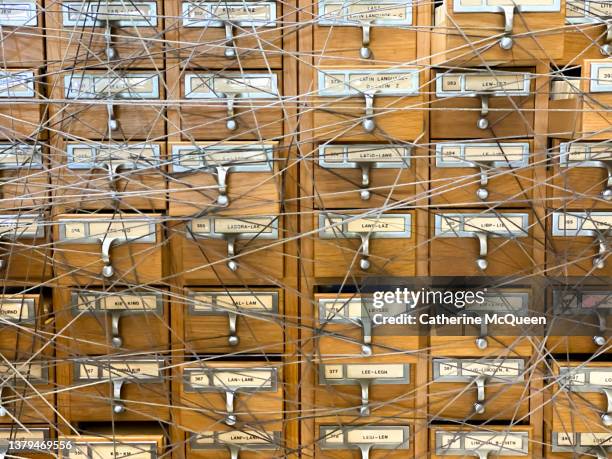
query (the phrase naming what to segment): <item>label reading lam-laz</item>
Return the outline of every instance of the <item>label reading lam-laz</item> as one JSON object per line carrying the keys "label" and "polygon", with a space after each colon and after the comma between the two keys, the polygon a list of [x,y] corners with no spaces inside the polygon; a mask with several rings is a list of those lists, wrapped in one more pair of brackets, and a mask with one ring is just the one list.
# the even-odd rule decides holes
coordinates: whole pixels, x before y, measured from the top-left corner
{"label": "label reading lam-laz", "polygon": [[410,238],[411,234],[411,214],[386,214],[369,217],[355,217],[348,215],[331,215],[319,214],[319,236],[322,238],[328,238],[359,237],[360,234],[369,234],[371,238]]}

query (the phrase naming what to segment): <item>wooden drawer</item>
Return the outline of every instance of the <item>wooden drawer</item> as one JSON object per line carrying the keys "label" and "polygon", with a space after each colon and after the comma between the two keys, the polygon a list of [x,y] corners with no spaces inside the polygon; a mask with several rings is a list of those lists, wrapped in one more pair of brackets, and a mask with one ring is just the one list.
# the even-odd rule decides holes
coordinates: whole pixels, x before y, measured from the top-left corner
{"label": "wooden drawer", "polygon": [[147,140],[164,137],[165,131],[165,110],[161,102],[164,98],[163,74],[156,71],[133,71],[129,70],[105,71],[88,70],[59,72],[51,77],[52,97],[57,100],[68,100],[67,102],[50,104],[50,129],[54,132],[61,132],[68,138],[112,139],[120,141]]}
{"label": "wooden drawer", "polygon": [[163,238],[159,214],[144,214],[140,215],[128,214],[97,214],[93,216],[78,214],[63,214],[56,217],[54,228],[55,252],[54,257],[54,267],[58,282],[64,285],[80,285],[84,284],[99,285],[111,282],[144,284],[160,282],[163,276],[162,256],[163,248],[160,244]]}
{"label": "wooden drawer", "polygon": [[119,428],[117,432],[114,429],[110,432],[98,435],[91,435],[88,431],[88,435],[68,436],[60,436],[58,440],[72,443],[73,448],[59,451],[59,459],[85,459],[89,458],[106,459],[114,459],[118,457],[128,457],[136,459],[156,459],[159,457],[163,457],[165,442],[164,436],[159,434],[140,434],[128,433],[129,429]]}
{"label": "wooden drawer", "polygon": [[532,190],[535,186],[531,164],[530,154],[533,150],[532,141],[490,142],[469,141],[463,142],[441,141],[435,145],[435,162],[431,170],[431,180],[435,187],[432,197],[432,204],[437,205],[464,207],[500,205],[504,207],[515,207],[526,206],[533,195]]}
{"label": "wooden drawer", "polygon": [[585,209],[612,209],[612,157],[609,144],[605,142],[565,142],[553,141],[552,158],[553,167],[550,181],[554,208]]}
{"label": "wooden drawer", "polygon": [[3,140],[35,141],[41,132],[42,106],[44,102],[42,88],[39,80],[40,76],[38,70],[18,69],[0,71],[0,134]]}
{"label": "wooden drawer", "polygon": [[23,423],[42,423],[53,424],[55,412],[53,408],[55,399],[54,394],[55,383],[53,366],[45,361],[34,358],[34,360],[5,362],[0,363],[0,376],[3,380],[3,384],[0,390],[0,423],[4,424]]}
{"label": "wooden drawer", "polygon": [[406,353],[368,357],[354,357],[328,353],[318,358],[317,373],[317,384],[314,395],[317,420],[333,422],[338,416],[351,416],[356,421],[380,422],[390,418],[396,419],[414,419],[415,397],[415,358]]}
{"label": "wooden drawer", "polygon": [[[435,276],[477,276],[484,275],[495,276],[514,275],[518,276],[531,273],[534,268],[534,261],[532,257],[533,241],[531,234],[531,212],[517,209],[517,211],[474,212],[470,211],[436,212],[431,216],[432,234],[430,249],[432,256],[430,263],[431,274]],[[457,263],[458,258],[463,263]]]}
{"label": "wooden drawer", "polygon": [[282,79],[279,72],[249,71],[245,73],[235,72],[206,73],[200,72],[185,72],[180,81],[180,93],[183,100],[180,108],[181,124],[181,135],[183,139],[214,140],[224,139],[237,140],[258,140],[263,139],[272,140],[283,135],[283,127],[284,113],[281,98]]}
{"label": "wooden drawer", "polygon": [[609,435],[612,422],[612,392],[610,388],[612,377],[612,364],[605,362],[587,362],[567,361],[553,364],[554,377],[557,382],[554,386],[555,400],[553,410],[553,419],[552,426],[554,431],[565,432],[608,432]]}
{"label": "wooden drawer", "polygon": [[0,235],[0,279],[9,282],[20,284],[25,283],[37,283],[49,279],[52,273],[51,250],[49,246],[47,231],[44,224],[44,216],[38,213],[24,213],[20,214],[0,214],[0,227],[2,231]]}
{"label": "wooden drawer", "polygon": [[41,2],[34,0],[13,0],[5,2],[2,16],[0,20],[2,48],[0,46],[0,62],[3,68],[13,68],[17,67],[32,68],[43,66],[45,62],[44,58],[43,21],[44,12]]}
{"label": "wooden drawer", "polygon": [[432,459],[448,459],[449,455],[462,458],[476,456],[484,458],[491,457],[498,459],[514,459],[518,457],[531,458],[540,457],[540,455],[530,453],[533,447],[538,448],[537,443],[532,447],[532,427],[519,425],[507,426],[492,425],[488,424],[480,426],[460,425],[442,425],[430,428],[430,447]]}
{"label": "wooden drawer", "polygon": [[314,242],[315,263],[314,268],[315,277],[331,277],[342,278],[353,275],[360,276],[370,275],[413,276],[415,272],[415,212],[383,213],[378,212],[363,214],[328,212],[315,213],[315,226],[319,230]]}
{"label": "wooden drawer", "polygon": [[68,387],[58,398],[60,414],[73,421],[101,421],[105,422],[136,421],[168,421],[170,408],[170,388],[163,369],[167,363],[163,358],[151,354],[148,358],[130,357],[118,357],[112,358],[108,356],[80,358],[58,366],[58,371],[63,372],[63,378],[68,378]]}
{"label": "wooden drawer", "polygon": [[10,448],[9,441],[13,441],[15,445],[19,442],[38,441],[48,441],[53,439],[53,434],[48,427],[41,425],[24,425],[20,427],[14,425],[9,427],[0,428],[0,455],[15,454],[20,454],[14,457],[33,459],[49,459],[56,456],[52,452],[46,453],[38,451],[28,450],[17,450]]}
{"label": "wooden drawer", "polygon": [[561,63],[577,64],[584,59],[598,59],[610,53],[610,44],[606,42],[606,35],[605,18],[610,15],[609,2],[592,3],[584,0],[566,0],[566,27],[564,31],[564,56]]}
{"label": "wooden drawer", "polygon": [[170,201],[169,210],[171,216],[184,216],[200,214],[206,209],[218,215],[228,215],[279,214],[281,181],[279,173],[279,151],[277,142],[186,142],[171,144],[171,172],[169,178]]}
{"label": "wooden drawer", "polygon": [[435,96],[431,100],[430,134],[433,139],[458,139],[512,137],[526,137],[533,136],[534,108],[534,83],[532,75],[519,69],[475,69],[469,72],[437,72],[435,80]]}
{"label": "wooden drawer", "polygon": [[184,333],[186,346],[195,352],[224,353],[242,352],[253,353],[282,353],[284,346],[283,339],[284,297],[282,291],[275,289],[218,289],[191,288],[185,290],[184,299],[177,301],[177,305],[183,313]]}
{"label": "wooden drawer", "polygon": [[46,0],[47,53],[50,63],[55,66],[82,68],[83,66],[105,68],[164,68],[164,15],[161,1],[147,0],[125,4],[119,0],[112,0],[103,4],[93,1],[71,1],[63,0],[58,2]]}
{"label": "wooden drawer", "polygon": [[321,208],[368,208],[386,205],[396,205],[402,202],[413,202],[415,195],[415,171],[412,159],[412,147],[400,144],[326,144],[318,146],[318,158],[314,169],[315,199]]}
{"label": "wooden drawer", "polygon": [[53,331],[50,302],[40,294],[30,293],[11,293],[9,288],[0,297],[0,354],[6,358],[19,360],[31,357],[33,351],[38,349],[52,337]]}
{"label": "wooden drawer", "polygon": [[264,457],[284,457],[289,453],[288,448],[283,447],[282,431],[272,431],[263,426],[250,426],[244,429],[235,429],[218,423],[209,432],[189,435],[187,442],[187,457],[198,459],[225,459],[236,451],[240,459],[260,459]]}
{"label": "wooden drawer", "polygon": [[55,288],[54,293],[54,302],[59,308],[55,315],[58,329],[63,331],[58,340],[58,352],[67,353],[71,355],[100,354],[110,354],[127,350],[134,351],[162,350],[167,349],[168,343],[169,314],[163,292],[153,289],[144,291],[131,289],[123,292],[119,289],[101,290],[70,288]]}
{"label": "wooden drawer", "polygon": [[284,388],[282,366],[263,361],[259,362],[213,361],[201,360],[180,367],[180,378],[182,382],[180,391],[179,414],[179,425],[191,431],[203,431],[215,429],[218,425],[238,426],[259,425],[271,430],[282,430],[283,414],[283,398]]}
{"label": "wooden drawer", "polygon": [[64,206],[65,211],[107,209],[117,207],[121,209],[166,210],[166,175],[162,165],[165,161],[165,145],[158,143],[139,143],[115,144],[91,142],[64,142],[60,140],[54,156],[52,178],[54,189],[54,203],[58,206]]}
{"label": "wooden drawer", "polygon": [[33,144],[5,142],[0,144],[0,208],[7,211],[42,206],[49,203],[47,166],[43,158],[43,150],[41,145]]}
{"label": "wooden drawer", "polygon": [[267,285],[274,284],[284,275],[284,260],[282,234],[278,231],[282,226],[282,219],[277,216],[257,215],[237,218],[227,217],[208,217],[196,218],[174,228],[172,237],[180,238],[180,247],[183,266],[181,276],[187,285],[228,283],[241,285],[246,282],[256,285]]}
{"label": "wooden drawer", "polygon": [[315,425],[315,459],[350,459],[358,457],[361,450],[361,457],[367,459],[396,459],[410,457],[414,457],[414,430],[412,425],[407,423],[393,423],[383,421],[375,424],[370,423],[366,424],[357,421],[353,418],[345,419],[346,423],[338,425],[339,420],[337,416],[334,424],[333,422]]}
{"label": "wooden drawer", "polygon": [[612,276],[612,260],[607,260],[610,253],[609,244],[612,226],[612,212],[586,211],[553,212],[550,223],[551,245],[551,249],[547,251],[548,259],[547,272],[553,275],[583,276],[587,274],[608,277]]}
{"label": "wooden drawer", "polygon": [[[483,302],[478,301],[461,307],[466,316],[479,317],[482,321],[482,325],[444,325],[431,327],[430,337],[431,355],[441,357],[459,357],[463,356],[516,358],[533,355],[532,335],[544,335],[543,327],[531,327],[527,325],[500,325],[488,323],[488,316],[504,317],[508,314],[512,315],[518,321],[524,318],[537,318],[538,307],[535,300],[531,302],[532,290],[524,288],[501,288],[478,290],[470,289],[466,292],[471,292],[475,295],[482,294]],[[442,306],[437,310],[438,314],[452,317],[464,315],[452,306],[446,308]]]}
{"label": "wooden drawer", "polygon": [[287,25],[276,20],[283,17],[283,3],[275,1],[249,1],[243,2],[231,1],[221,4],[211,1],[173,0],[180,15],[178,22],[178,33],[179,41],[177,48],[170,52],[180,58],[181,67],[202,68],[218,68],[222,69],[235,68],[268,68],[277,69],[281,67],[282,59],[283,34],[294,33],[286,29]]}
{"label": "wooden drawer", "polygon": [[320,0],[315,6],[316,23],[314,29],[314,46],[315,66],[324,65],[340,65],[363,66],[382,62],[402,64],[416,60],[416,38],[417,8],[410,2],[403,0],[384,0],[380,1],[362,0],[349,4],[338,3],[333,0]]}
{"label": "wooden drawer", "polygon": [[400,317],[404,314],[411,314],[412,309],[409,303],[399,303],[385,304],[381,307],[374,306],[374,300],[366,295],[343,293],[320,293],[315,295],[315,312],[318,324],[317,331],[317,351],[322,354],[361,354],[365,356],[384,354],[394,351],[409,350],[416,350],[418,346],[418,329],[405,325],[378,324],[388,318]]}
{"label": "wooden drawer", "polygon": [[612,443],[610,439],[610,431],[607,429],[598,429],[597,431],[581,432],[576,432],[569,426],[564,430],[550,432],[550,443],[546,445],[546,458],[551,459],[567,459],[577,457],[583,457],[594,456],[602,458],[610,457]]}
{"label": "wooden drawer", "polygon": [[351,68],[339,67],[321,67],[316,70],[317,90],[311,101],[314,112],[314,135],[318,140],[351,141],[401,140],[411,142],[422,135],[424,127],[424,111],[420,109],[424,98],[420,91],[421,83],[419,70],[414,68],[400,70],[386,67]]}
{"label": "wooden drawer", "polygon": [[469,421],[486,420],[526,420],[529,415],[529,397],[527,363],[523,358],[490,358],[484,359],[462,358],[434,358],[432,362],[431,382],[429,392],[429,414],[436,419],[465,419]]}
{"label": "wooden drawer", "polygon": [[596,140],[609,140],[610,136],[609,132],[612,118],[608,108],[612,102],[612,59],[602,59],[598,60],[584,60],[582,67],[582,78],[578,80],[569,78],[551,83],[549,107],[549,118],[548,131],[552,137],[567,139]]}
{"label": "wooden drawer", "polygon": [[436,7],[434,17],[435,26],[432,35],[432,53],[434,65],[445,63],[457,66],[474,66],[483,65],[484,60],[492,65],[509,64],[538,64],[543,60],[556,60],[562,58],[564,50],[563,31],[565,16],[565,1],[557,0],[550,2],[544,1],[532,2],[519,0],[513,4],[504,4],[490,0],[481,0],[477,2],[462,0],[445,0],[442,5]]}

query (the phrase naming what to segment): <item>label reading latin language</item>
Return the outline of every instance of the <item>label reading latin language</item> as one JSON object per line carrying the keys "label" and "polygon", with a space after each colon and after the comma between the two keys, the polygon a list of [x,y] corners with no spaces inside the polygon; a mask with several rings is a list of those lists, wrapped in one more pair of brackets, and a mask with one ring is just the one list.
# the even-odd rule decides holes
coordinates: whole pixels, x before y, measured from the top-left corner
{"label": "label reading latin language", "polygon": [[398,73],[374,73],[370,74],[352,73],[349,76],[349,85],[354,89],[365,92],[365,91],[376,90],[389,91],[391,92],[399,90],[404,91],[410,91],[414,89],[414,80],[412,74]]}
{"label": "label reading latin language", "polygon": [[347,70],[339,69],[318,70],[318,80],[319,94],[323,96],[342,95],[361,95],[365,92],[373,93],[377,96],[384,96],[417,95],[419,85],[419,73],[417,69],[395,70],[371,70],[353,69]]}
{"label": "label reading latin language", "polygon": [[194,311],[209,311],[214,308],[226,310],[234,309],[251,310],[262,310],[271,311],[274,309],[275,295],[267,293],[247,294],[241,292],[221,293],[211,292],[209,293],[197,293],[192,296],[194,301],[193,308]]}

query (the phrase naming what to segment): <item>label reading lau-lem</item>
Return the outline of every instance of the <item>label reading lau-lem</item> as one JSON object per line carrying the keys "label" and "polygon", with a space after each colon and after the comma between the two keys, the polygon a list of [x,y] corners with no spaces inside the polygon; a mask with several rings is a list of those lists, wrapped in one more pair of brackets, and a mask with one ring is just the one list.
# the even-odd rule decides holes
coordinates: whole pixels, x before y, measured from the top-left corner
{"label": "label reading lau-lem", "polygon": [[404,442],[404,434],[403,430],[397,429],[387,429],[381,428],[379,429],[352,429],[347,432],[347,443],[352,444],[374,443],[377,444],[400,444]]}
{"label": "label reading lau-lem", "polygon": [[406,231],[405,221],[404,218],[400,217],[380,216],[382,217],[370,218],[362,218],[350,221],[347,224],[347,231],[350,232],[361,233],[378,232],[382,233],[389,232],[402,232]]}
{"label": "label reading lau-lem", "polygon": [[90,310],[94,308],[94,304],[98,301],[98,308],[102,310],[133,310],[140,311],[149,310],[154,311],[157,307],[157,297],[154,295],[141,294],[137,295],[133,294],[97,295],[78,294],[77,299],[77,308],[80,310]]}
{"label": "label reading lau-lem", "polygon": [[558,228],[560,231],[569,230],[604,230],[609,229],[612,225],[612,215],[592,213],[587,217],[586,215],[573,215],[564,213],[559,216],[558,223]]}
{"label": "label reading lau-lem", "polygon": [[246,217],[246,219],[222,218],[218,218],[214,220],[214,232],[218,233],[229,234],[254,233],[272,233],[273,229],[271,225],[272,219],[270,218],[250,218]]}
{"label": "label reading lau-lem", "polygon": [[273,11],[274,7],[274,3],[252,2],[226,2],[222,3],[210,2],[182,2],[183,19],[188,20],[186,25],[194,25],[200,21],[219,21],[228,20],[234,22],[252,22],[265,24],[265,23],[274,19]]}
{"label": "label reading lau-lem", "polygon": [[192,296],[194,301],[193,308],[194,311],[208,311],[215,307],[226,310],[232,309],[253,310],[261,310],[272,311],[274,306],[274,295],[265,293],[247,294],[239,292],[225,293],[217,293],[212,292],[208,293],[197,293]]}
{"label": "label reading lau-lem", "polygon": [[0,25],[5,26],[29,26],[34,27],[38,25],[36,7],[37,9],[36,1],[29,1],[4,1],[0,2]]}
{"label": "label reading lau-lem", "polygon": [[0,299],[0,319],[10,321],[20,321],[18,320],[26,321],[34,317],[30,317],[30,310],[33,305],[33,299]]}

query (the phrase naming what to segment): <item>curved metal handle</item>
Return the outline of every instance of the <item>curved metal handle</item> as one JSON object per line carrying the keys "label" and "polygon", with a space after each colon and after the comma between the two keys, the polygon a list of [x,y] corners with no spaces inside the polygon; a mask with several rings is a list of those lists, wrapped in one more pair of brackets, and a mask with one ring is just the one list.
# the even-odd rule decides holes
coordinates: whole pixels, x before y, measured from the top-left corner
{"label": "curved metal handle", "polygon": [[119,129],[119,123],[117,119],[116,118],[114,110],[114,105],[111,101],[106,104],[107,110],[107,120],[109,132],[110,133]]}
{"label": "curved metal handle", "polygon": [[372,53],[370,47],[369,48],[370,43],[371,21],[361,21],[362,37],[362,46],[360,49],[360,57],[363,59],[369,59],[372,57]]}
{"label": "curved metal handle", "polygon": [[229,59],[236,58],[237,54],[235,47],[233,28],[233,24],[228,21],[224,21],[225,35],[225,45],[226,47],[224,52],[224,56]]}
{"label": "curved metal handle", "polygon": [[226,264],[229,269],[234,272],[238,270],[239,266],[238,262],[234,258],[236,255],[235,245],[237,236],[232,234],[233,235],[225,235],[226,242],[227,244],[227,248],[228,260]]}
{"label": "curved metal handle", "polygon": [[513,4],[512,6],[501,6],[502,11],[504,15],[504,36],[500,40],[500,47],[505,50],[510,50],[513,46],[513,37],[512,39],[513,31],[514,15],[516,8]]}
{"label": "curved metal handle", "polygon": [[602,198],[607,201],[612,201],[612,158],[607,160],[598,160],[593,163],[598,167],[602,168],[606,170],[608,175],[605,187],[601,194]]}
{"label": "curved metal handle", "polygon": [[230,452],[230,459],[239,459],[239,455],[241,448],[237,445],[233,444],[229,444],[227,445]]}
{"label": "curved metal handle", "polygon": [[373,445],[369,444],[359,444],[358,446],[361,452],[361,458],[364,459],[369,459],[370,450],[372,449]]}
{"label": "curved metal handle", "polygon": [[120,335],[120,325],[121,313],[117,311],[111,312],[111,327],[112,337],[111,341],[113,348],[119,348],[123,345],[123,341]]}
{"label": "curved metal handle", "polygon": [[113,47],[112,38],[112,25],[111,21],[106,21],[104,33],[105,51],[108,60],[112,60],[116,59],[117,55],[115,48]]}
{"label": "curved metal handle", "polygon": [[357,163],[361,170],[361,187],[360,194],[361,200],[365,201],[370,199],[371,195],[370,191],[367,189],[370,185],[370,176],[371,164],[366,162]]}
{"label": "curved metal handle", "polygon": [[477,388],[477,400],[474,404],[474,411],[478,414],[483,414],[485,411],[485,387],[487,380],[486,376],[480,375],[475,378],[474,382]]}
{"label": "curved metal handle", "polygon": [[357,320],[362,329],[362,348],[361,353],[365,356],[371,356],[373,353],[371,343],[372,345],[372,321],[368,318],[361,318]]}
{"label": "curved metal handle", "polygon": [[481,103],[480,117],[477,123],[477,127],[482,130],[486,130],[489,126],[489,122],[487,117],[489,113],[489,94],[483,93],[478,95],[480,99]]}
{"label": "curved metal handle", "polygon": [[376,125],[374,119],[374,105],[375,91],[369,92],[364,92],[365,102],[365,116],[362,122],[362,126],[365,132],[369,133],[375,131]]}
{"label": "curved metal handle", "polygon": [[122,164],[116,163],[106,162],[105,167],[108,173],[109,186],[115,193],[117,190],[118,170]]}
{"label": "curved metal handle", "polygon": [[484,271],[488,268],[488,263],[487,259],[488,251],[488,237],[486,233],[480,232],[475,232],[474,235],[479,241],[479,258],[475,261],[478,268]]}
{"label": "curved metal handle", "polygon": [[604,40],[604,45],[601,46],[600,51],[602,55],[606,56],[610,56],[612,53],[612,23],[608,22],[606,25],[607,30],[606,33]]}
{"label": "curved metal handle", "polygon": [[102,272],[103,277],[108,278],[112,277],[114,273],[114,269],[111,263],[110,253],[110,249],[112,245],[118,239],[109,237],[105,237],[102,241],[101,257],[104,265]]}
{"label": "curved metal handle", "polygon": [[493,161],[479,161],[477,164],[480,170],[480,186],[476,193],[477,198],[483,201],[487,200],[489,196],[489,192],[487,188],[489,181],[488,175],[490,170],[493,166]]}
{"label": "curved metal handle", "polygon": [[232,426],[236,424],[237,420],[234,409],[235,393],[232,391],[225,391],[226,401],[226,417],[224,421],[227,425]]}
{"label": "curved metal handle", "polygon": [[4,386],[0,386],[0,418],[8,416],[9,413],[8,409],[4,407],[3,398],[3,396]]}
{"label": "curved metal handle", "polygon": [[228,189],[227,181],[227,177],[231,167],[223,166],[216,166],[216,176],[219,194],[217,198],[217,205],[224,207],[227,207],[229,204],[229,198],[227,194],[227,187]]}
{"label": "curved metal handle", "polygon": [[475,456],[476,456],[480,459],[488,459],[488,458],[490,451],[478,449],[473,451]]}
{"label": "curved metal handle", "polygon": [[476,340],[476,345],[478,349],[483,350],[487,348],[488,346],[488,327],[487,323],[483,320],[480,325],[480,335]]}
{"label": "curved metal handle", "polygon": [[237,319],[238,315],[234,312],[228,312],[228,325],[229,331],[228,344],[231,346],[235,346],[239,344],[239,338],[237,335]]}
{"label": "curved metal handle", "polygon": [[607,401],[607,407],[606,412],[601,415],[602,422],[604,426],[608,427],[612,426],[612,389],[608,388],[601,388],[601,392],[602,391],[606,397]]}
{"label": "curved metal handle", "polygon": [[369,390],[370,380],[360,379],[359,383],[361,390],[361,406],[359,412],[359,416],[364,417],[370,415],[369,396]]}
{"label": "curved metal handle", "polygon": [[606,239],[607,235],[607,231],[602,233],[597,233],[596,236],[598,247],[598,253],[593,260],[593,267],[596,269],[605,269],[606,255],[608,251]]}
{"label": "curved metal handle", "polygon": [[604,311],[600,309],[595,309],[595,313],[597,316],[599,324],[599,334],[594,336],[593,337],[593,341],[597,346],[601,347],[605,345],[607,340],[604,335],[606,331],[607,327],[607,322],[608,310]]}
{"label": "curved metal handle", "polygon": [[360,269],[366,271],[372,266],[368,258],[370,254],[369,253],[370,233],[360,233],[361,241],[360,250],[361,258],[359,262]]}
{"label": "curved metal handle", "polygon": [[227,115],[226,128],[231,131],[238,129],[238,124],[236,119],[235,110],[235,102],[236,94],[223,94],[226,99],[227,109]]}
{"label": "curved metal handle", "polygon": [[117,414],[123,413],[125,410],[125,406],[121,400],[121,393],[124,382],[124,379],[117,379],[111,381],[113,386],[112,398],[111,400],[113,412]]}

